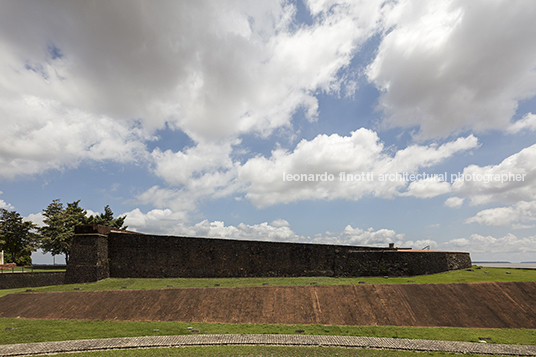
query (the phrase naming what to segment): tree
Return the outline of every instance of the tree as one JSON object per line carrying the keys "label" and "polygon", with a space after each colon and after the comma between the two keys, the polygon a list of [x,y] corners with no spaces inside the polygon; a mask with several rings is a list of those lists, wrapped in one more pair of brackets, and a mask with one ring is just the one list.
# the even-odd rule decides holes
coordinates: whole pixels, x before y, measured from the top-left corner
{"label": "tree", "polygon": [[5,209],[0,209],[0,248],[8,253],[7,259],[20,265],[31,263],[31,259],[30,255],[32,251],[35,251],[39,240],[39,235],[34,232],[36,226],[30,221],[24,221],[20,214],[15,211],[9,211]]}
{"label": "tree", "polygon": [[49,252],[53,255],[65,254],[67,264],[68,263],[72,242],[75,234],[74,229],[77,225],[92,224],[97,224],[109,226],[116,228],[127,228],[123,226],[126,216],[120,217],[114,220],[112,211],[108,204],[104,209],[104,214],[87,217],[87,211],[79,207],[79,200],[67,204],[65,208],[59,199],[55,199],[47,208],[43,210],[45,218],[43,222],[46,225],[39,229],[41,236],[41,247],[45,253]]}
{"label": "tree", "polygon": [[107,226],[120,229],[126,229],[127,227],[123,225],[125,220],[127,215],[114,219],[112,210],[110,208],[108,204],[104,208],[104,212],[99,215],[90,216],[86,221],[86,224],[101,225]]}
{"label": "tree", "polygon": [[69,255],[74,235],[74,230],[75,226],[85,224],[86,222],[86,211],[79,207],[80,200],[71,203],[67,203],[67,208],[63,206],[59,199],[55,199],[47,208],[43,210],[45,218],[42,222],[46,225],[38,229],[41,234],[41,248],[46,253],[50,252],[54,255],[64,254],[67,262],[69,261]]}

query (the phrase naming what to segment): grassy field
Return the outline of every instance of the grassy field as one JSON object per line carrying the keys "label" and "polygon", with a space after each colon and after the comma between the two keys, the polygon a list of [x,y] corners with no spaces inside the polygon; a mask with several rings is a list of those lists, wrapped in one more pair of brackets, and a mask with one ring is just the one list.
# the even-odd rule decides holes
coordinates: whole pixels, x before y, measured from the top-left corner
{"label": "grassy field", "polygon": [[[203,333],[212,334],[293,334],[298,330],[305,330],[304,334],[319,335],[344,335],[461,341],[478,342],[480,337],[491,338],[491,343],[521,344],[536,345],[536,330],[524,329],[484,329],[363,326],[283,325],[253,324],[220,324],[165,322],[46,320],[13,319],[0,319],[0,344],[53,341],[95,338],[148,336],[189,334],[188,326]],[[218,284],[223,287],[240,286],[261,286],[266,283],[272,286],[307,285],[312,283],[323,284],[393,284],[481,282],[506,281],[536,281],[536,270],[507,269],[503,268],[481,268],[474,265],[473,270],[455,271],[425,276],[394,278],[373,277],[367,278],[340,278],[318,277],[286,278],[181,279],[108,279],[95,283],[54,286],[33,288],[34,291],[71,291],[77,288],[84,290],[110,290],[121,289],[126,286],[130,289],[157,289],[207,287],[213,287]],[[25,289],[0,290],[0,296],[10,293],[25,292]],[[165,351],[154,356],[164,355],[177,356],[185,354],[165,354],[177,352]],[[270,352],[266,355],[284,355],[277,352]],[[247,349],[239,355],[248,355]]]}
{"label": "grassy field", "polygon": [[[262,286],[266,284],[274,286],[308,285],[314,283],[321,285],[349,285],[362,283],[369,284],[400,284],[433,283],[485,282],[516,281],[536,281],[536,270],[496,268],[487,267],[483,268],[474,266],[472,271],[468,270],[453,271],[436,274],[412,277],[395,277],[391,278],[375,277],[342,278],[320,277],[274,278],[224,278],[202,279],[181,279],[177,278],[161,279],[106,279],[95,283],[83,284],[74,284],[31,288],[36,292],[55,291],[71,291],[75,289],[88,290],[113,290],[120,289],[126,286],[130,289],[163,289],[172,288],[213,287],[217,285],[224,287],[253,286]],[[0,297],[10,293],[26,292],[27,288],[0,290]]]}
{"label": "grassy field", "polygon": [[157,336],[190,334],[189,326],[203,334],[295,334],[299,330],[304,330],[303,334],[316,335],[360,336],[458,341],[477,342],[482,338],[491,338],[491,343],[519,344],[536,344],[536,330],[528,329],[487,329],[453,328],[405,327],[381,326],[352,326],[292,325],[248,324],[221,324],[169,322],[129,321],[93,321],[59,320],[5,319],[0,319],[0,344],[5,344],[103,338],[147,336]]}
{"label": "grassy field", "polygon": [[[134,356],[149,357],[163,357],[204,356],[225,357],[230,356],[253,357],[261,357],[268,356],[272,357],[287,356],[294,356],[298,357],[313,356],[317,357],[338,356],[343,357],[347,356],[376,357],[434,357],[453,356],[453,354],[445,353],[435,353],[403,351],[375,350],[351,349],[343,348],[301,347],[279,347],[257,346],[220,346],[218,347],[196,347],[135,350],[107,351],[77,353],[76,356],[85,357],[109,357],[113,356],[126,357]],[[72,354],[59,354],[55,356],[72,357]],[[463,356],[482,356],[474,354],[466,354]]]}

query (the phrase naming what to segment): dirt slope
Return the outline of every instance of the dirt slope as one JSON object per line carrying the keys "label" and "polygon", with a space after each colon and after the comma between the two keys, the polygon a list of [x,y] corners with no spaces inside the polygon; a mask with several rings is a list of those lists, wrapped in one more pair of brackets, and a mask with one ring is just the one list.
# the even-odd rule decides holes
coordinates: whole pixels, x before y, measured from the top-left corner
{"label": "dirt slope", "polygon": [[536,328],[536,282],[506,282],[498,283],[419,284],[314,286],[269,287],[201,288],[148,290],[86,291],[11,294],[0,298],[0,317],[15,318],[109,320],[133,320],[232,323],[311,324],[422,326],[446,326],[492,328]]}

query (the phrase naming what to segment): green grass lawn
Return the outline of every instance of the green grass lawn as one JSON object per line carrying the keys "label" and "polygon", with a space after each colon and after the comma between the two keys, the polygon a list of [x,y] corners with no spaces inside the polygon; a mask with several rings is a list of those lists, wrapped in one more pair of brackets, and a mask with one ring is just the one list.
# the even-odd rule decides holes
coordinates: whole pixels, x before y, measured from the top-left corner
{"label": "green grass lawn", "polygon": [[[304,330],[306,334],[321,335],[321,334],[444,340],[478,342],[480,336],[491,338],[491,343],[521,344],[536,345],[536,330],[526,329],[486,329],[367,326],[363,327],[347,326],[295,325],[241,324],[220,324],[165,322],[44,320],[18,319],[0,319],[0,344],[53,341],[80,339],[189,334],[187,327],[192,327],[201,333],[212,334],[294,334],[298,330]],[[323,284],[357,284],[361,282],[368,284],[394,284],[480,282],[507,281],[536,281],[536,270],[507,269],[503,268],[481,268],[474,266],[472,271],[468,270],[456,271],[424,276],[385,279],[380,277],[340,278],[318,277],[283,278],[178,279],[108,279],[95,283],[40,287],[33,288],[34,291],[71,291],[77,288],[84,290],[116,290],[128,285],[128,289],[168,289],[170,284],[174,288],[213,287],[217,284],[223,287],[240,286],[261,286],[266,283],[272,286],[307,285],[312,283]],[[0,296],[10,293],[25,292],[25,289],[0,290]]]}
{"label": "green grass lawn", "polygon": [[[518,281],[536,281],[536,270],[496,268],[487,267],[482,268],[473,265],[473,271],[465,270],[453,271],[429,275],[410,277],[394,277],[390,278],[374,277],[341,278],[323,277],[272,278],[228,278],[194,279],[173,278],[163,279],[106,279],[95,283],[52,286],[31,288],[36,292],[53,291],[71,291],[75,289],[88,290],[116,290],[126,286],[130,289],[147,289],[176,288],[207,287],[213,287],[218,284],[222,287],[257,286],[262,286],[267,283],[271,286],[309,285],[314,282],[320,285],[350,285],[362,283],[369,284],[401,284],[436,283],[483,282]],[[0,297],[10,293],[26,292],[27,288],[0,290]]]}
{"label": "green grass lawn", "polygon": [[176,335],[190,334],[189,326],[203,334],[296,334],[296,330],[303,330],[304,334],[315,335],[357,336],[424,339],[475,342],[484,337],[491,338],[491,343],[518,344],[536,345],[536,330],[530,329],[482,329],[460,328],[403,327],[385,326],[358,326],[290,325],[252,324],[223,324],[167,322],[131,321],[93,321],[59,320],[9,319],[0,319],[0,344],[5,344],[103,338]]}
{"label": "green grass lawn", "polygon": [[[298,357],[313,356],[317,357],[338,356],[343,357],[347,356],[376,357],[434,357],[453,356],[453,354],[436,352],[432,353],[422,352],[378,350],[372,350],[341,348],[327,347],[286,347],[264,346],[220,346],[216,347],[193,347],[179,348],[145,349],[77,353],[76,356],[85,357],[109,357],[113,356],[126,357],[134,356],[149,357],[163,357],[204,356],[225,357],[230,356],[253,357],[265,357],[294,356]],[[72,354],[59,354],[56,356],[72,357]],[[481,356],[474,354],[467,354],[463,356]]]}

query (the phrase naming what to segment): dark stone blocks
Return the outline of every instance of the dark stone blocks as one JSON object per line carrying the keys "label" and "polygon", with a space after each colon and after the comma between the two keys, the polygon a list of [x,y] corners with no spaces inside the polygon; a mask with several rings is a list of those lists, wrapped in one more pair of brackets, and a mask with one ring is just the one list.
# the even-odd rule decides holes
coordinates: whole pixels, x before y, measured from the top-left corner
{"label": "dark stone blocks", "polygon": [[42,272],[40,273],[10,273],[0,274],[0,289],[8,289],[30,287],[34,287],[54,285],[62,285],[64,281],[65,272]]}
{"label": "dark stone blocks", "polygon": [[109,278],[108,245],[107,236],[98,234],[78,234],[74,238],[70,254],[70,258],[65,275],[65,284],[91,282]]}
{"label": "dark stone blocks", "polygon": [[197,278],[220,277],[286,277],[309,276],[405,276],[429,274],[470,267],[471,261],[468,253],[446,252],[427,252],[397,251],[396,249],[295,243],[287,243],[182,237],[139,235],[129,235],[113,232],[108,235],[110,266],[110,276],[123,278],[132,277],[157,278],[162,277],[180,277]]}
{"label": "dark stone blocks", "polygon": [[[384,248],[313,244],[251,241],[224,239],[146,235],[130,232],[108,231],[104,228],[93,227],[77,230],[86,233],[77,235],[74,241],[65,279],[66,283],[85,282],[95,281],[109,277],[120,278],[160,278],[173,277],[196,278],[233,277],[283,277],[316,276],[351,277],[362,276],[408,276],[429,274],[472,267],[469,253],[401,250],[392,247]],[[107,236],[99,233],[107,231]]]}

